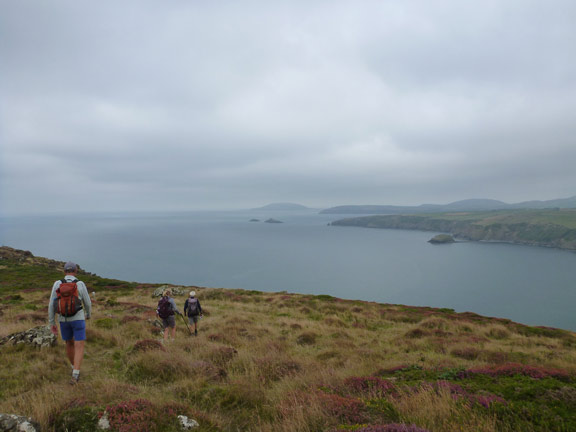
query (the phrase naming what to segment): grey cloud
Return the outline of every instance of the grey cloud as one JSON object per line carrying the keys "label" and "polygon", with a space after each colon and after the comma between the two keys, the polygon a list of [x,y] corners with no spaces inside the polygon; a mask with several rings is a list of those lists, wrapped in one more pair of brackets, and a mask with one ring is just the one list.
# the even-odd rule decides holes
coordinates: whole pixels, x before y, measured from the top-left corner
{"label": "grey cloud", "polygon": [[[1,135],[3,207],[6,212],[37,211],[58,207],[59,191],[71,182],[84,192],[78,197],[86,208],[110,209],[250,207],[270,201],[295,201],[317,206],[353,203],[415,204],[481,197],[514,201],[574,195],[574,186],[576,87],[574,58],[576,5],[569,1],[552,2],[490,0],[479,6],[457,0],[430,1],[341,1],[247,2],[125,1],[80,2],[59,0],[52,2],[29,1],[0,4]],[[30,168],[35,173],[34,185],[27,183]]]}

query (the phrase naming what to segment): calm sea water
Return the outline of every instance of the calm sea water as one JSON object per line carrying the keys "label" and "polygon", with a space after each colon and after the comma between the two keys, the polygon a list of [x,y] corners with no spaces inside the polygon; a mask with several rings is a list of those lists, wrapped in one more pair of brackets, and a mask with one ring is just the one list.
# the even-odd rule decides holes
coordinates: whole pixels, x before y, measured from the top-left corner
{"label": "calm sea water", "polygon": [[[85,216],[0,218],[0,244],[30,251],[35,255],[78,262],[84,269],[103,276],[132,281],[165,283],[330,295],[343,298],[412,305],[454,308],[457,312],[470,311],[484,315],[501,317],[532,325],[542,325],[576,330],[576,253],[550,249],[503,244],[466,242],[447,245],[432,245],[426,242],[436,233],[396,230],[384,230],[327,226],[339,215],[321,215],[311,212],[193,212],[172,214],[112,214]],[[264,220],[270,217],[282,220],[282,225],[248,221],[253,218]]]}

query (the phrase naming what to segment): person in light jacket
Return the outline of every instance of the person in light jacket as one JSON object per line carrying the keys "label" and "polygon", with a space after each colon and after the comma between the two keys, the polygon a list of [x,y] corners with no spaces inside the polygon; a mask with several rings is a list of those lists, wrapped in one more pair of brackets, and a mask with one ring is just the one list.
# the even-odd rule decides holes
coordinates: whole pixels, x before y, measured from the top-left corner
{"label": "person in light jacket", "polygon": [[[66,344],[66,353],[72,367],[72,376],[70,384],[77,384],[79,380],[80,370],[84,355],[86,336],[86,320],[90,319],[92,308],[91,300],[85,283],[77,279],[78,266],[72,262],[67,262],[64,266],[64,271],[65,275],[63,279],[54,282],[49,302],[48,312],[51,331],[54,335],[58,335],[58,330],[55,320],[57,314],[60,327],[60,333]],[[59,300],[61,296],[61,287],[71,288],[72,302],[66,303],[69,305],[74,304],[70,310],[60,310],[63,308],[68,309],[68,306],[63,307],[63,302]]]}

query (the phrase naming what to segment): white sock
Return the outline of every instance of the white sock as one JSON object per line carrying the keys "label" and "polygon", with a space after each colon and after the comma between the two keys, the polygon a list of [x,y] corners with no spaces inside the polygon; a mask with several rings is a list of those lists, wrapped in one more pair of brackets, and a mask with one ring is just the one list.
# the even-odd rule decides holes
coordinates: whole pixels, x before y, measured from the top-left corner
{"label": "white sock", "polygon": [[72,376],[74,377],[78,377],[80,372],[80,370],[73,369],[73,371]]}

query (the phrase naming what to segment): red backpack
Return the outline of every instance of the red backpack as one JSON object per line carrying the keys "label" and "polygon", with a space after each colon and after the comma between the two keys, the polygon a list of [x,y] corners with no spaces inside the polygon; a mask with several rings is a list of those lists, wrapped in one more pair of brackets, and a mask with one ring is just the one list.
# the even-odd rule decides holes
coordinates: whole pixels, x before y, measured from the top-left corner
{"label": "red backpack", "polygon": [[60,286],[56,291],[57,296],[55,300],[56,306],[55,311],[62,316],[67,317],[75,315],[78,311],[82,309],[82,303],[79,297],[77,284],[78,280],[76,278],[74,281],[68,282],[67,280],[63,279]]}

